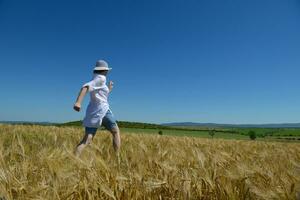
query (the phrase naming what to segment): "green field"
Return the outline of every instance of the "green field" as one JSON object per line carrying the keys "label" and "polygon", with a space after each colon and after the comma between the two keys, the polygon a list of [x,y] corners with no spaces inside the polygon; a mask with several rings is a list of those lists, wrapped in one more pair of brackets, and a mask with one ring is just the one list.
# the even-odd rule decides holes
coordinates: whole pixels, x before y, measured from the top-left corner
{"label": "green field", "polygon": [[[256,140],[269,141],[269,140],[276,141],[276,140],[283,141],[287,141],[300,142],[300,129],[279,129],[281,130],[273,129],[263,129],[259,128],[251,129],[244,128],[246,129],[235,129],[236,133],[230,132],[220,132],[216,131],[214,136],[213,137],[214,138],[233,139],[244,139],[249,140],[249,137],[248,132],[251,131],[255,131],[257,135],[257,136]],[[163,134],[163,135],[186,136],[196,137],[209,138],[213,138],[209,135],[209,131],[199,130],[200,131],[190,130],[162,130]],[[150,134],[158,134],[159,129],[151,129],[131,128],[121,128],[121,132],[122,131],[130,133],[145,134],[145,133]]]}
{"label": "green field", "polygon": [[[211,138],[208,131],[204,131],[202,130],[198,131],[190,130],[162,130],[163,134],[164,135],[183,136],[198,137],[207,138]],[[147,134],[158,134],[159,130],[157,129],[150,129],[132,128],[121,128],[121,131],[128,133]],[[248,139],[250,138],[246,135],[237,134],[220,132],[216,132],[214,136],[214,138],[234,139]]]}
{"label": "green field", "polygon": [[300,136],[300,129],[298,128],[246,128],[242,129],[235,129],[242,134],[246,134],[251,130],[256,132],[259,136],[264,136],[262,135],[269,136]]}

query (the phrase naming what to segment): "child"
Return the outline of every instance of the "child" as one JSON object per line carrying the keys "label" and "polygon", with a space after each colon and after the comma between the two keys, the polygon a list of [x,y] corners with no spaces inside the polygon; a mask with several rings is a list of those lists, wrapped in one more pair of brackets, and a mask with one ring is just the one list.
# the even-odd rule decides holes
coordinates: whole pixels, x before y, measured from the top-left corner
{"label": "child", "polygon": [[90,91],[90,100],[89,104],[87,108],[85,117],[83,121],[83,125],[85,128],[85,134],[83,138],[76,148],[75,155],[79,156],[84,148],[91,143],[93,138],[95,135],[98,128],[102,125],[111,132],[113,139],[113,146],[117,156],[120,148],[120,132],[117,124],[111,111],[109,107],[108,100],[108,95],[112,90],[113,86],[113,82],[111,80],[108,87],[106,84],[106,74],[113,68],[109,68],[107,63],[103,60],[98,60],[94,69],[93,74],[93,79],[89,82],[83,85],[80,91],[73,109],[79,112],[81,108],[81,103],[86,93]]}

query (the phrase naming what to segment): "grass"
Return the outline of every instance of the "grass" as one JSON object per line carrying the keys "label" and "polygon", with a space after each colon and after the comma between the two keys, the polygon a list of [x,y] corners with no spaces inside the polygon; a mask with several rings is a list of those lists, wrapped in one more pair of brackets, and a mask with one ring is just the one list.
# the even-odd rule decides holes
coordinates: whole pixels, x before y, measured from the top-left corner
{"label": "grass", "polygon": [[[262,141],[269,141],[290,142],[294,142],[299,143],[300,141],[300,137],[296,134],[299,132],[294,131],[292,136],[291,131],[289,131],[289,134],[283,134],[284,129],[281,133],[282,134],[277,133],[272,136],[260,137],[261,134],[264,133],[264,130],[257,129],[256,131],[258,135],[257,139],[255,140]],[[209,135],[209,131],[205,131],[201,130],[200,131],[190,130],[161,130],[163,133],[163,135],[178,136],[198,137],[203,138],[213,138]],[[237,133],[229,132],[218,132],[216,131],[214,136],[212,137],[214,138],[231,139],[246,140],[250,140],[248,133],[250,130],[254,130],[255,132],[255,129],[243,129],[241,132],[241,130],[236,132]],[[122,132],[128,133],[141,134],[152,134],[157,135],[160,129],[153,129],[125,128],[121,128]]]}
{"label": "grass", "polygon": [[[163,135],[178,136],[187,136],[194,137],[211,138],[208,131],[202,131],[204,130],[199,131],[179,130],[162,130],[163,134]],[[249,139],[249,136],[239,134],[227,133],[220,132],[216,132],[214,136],[214,138],[233,139]],[[122,131],[127,133],[148,134],[158,134],[159,129],[146,129],[126,128],[121,128]]]}
{"label": "grass", "polygon": [[262,135],[279,136],[300,136],[300,129],[298,128],[242,128],[244,129],[240,128],[242,129],[234,129],[236,130],[242,134],[246,134],[250,131],[255,131],[258,135]]}
{"label": "grass", "polygon": [[97,133],[92,145],[87,147],[80,158],[74,157],[73,152],[75,146],[82,137],[82,129],[71,127],[4,125],[0,125],[0,196],[9,199],[296,199],[300,191],[300,147],[299,143],[263,142],[244,140],[236,140],[212,139],[197,137],[176,137],[168,135],[148,134],[131,134],[129,130],[122,130],[122,146],[119,165],[112,149],[110,134],[105,131]]}

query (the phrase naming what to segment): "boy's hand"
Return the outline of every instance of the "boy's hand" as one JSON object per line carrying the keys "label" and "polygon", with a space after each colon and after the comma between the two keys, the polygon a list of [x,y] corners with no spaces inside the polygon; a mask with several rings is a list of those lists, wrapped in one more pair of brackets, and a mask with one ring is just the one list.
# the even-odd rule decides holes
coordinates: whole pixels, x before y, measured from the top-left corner
{"label": "boy's hand", "polygon": [[75,103],[73,107],[74,110],[78,112],[80,111],[81,107],[80,103]]}
{"label": "boy's hand", "polygon": [[110,81],[109,84],[109,91],[112,91],[113,87],[113,81]]}

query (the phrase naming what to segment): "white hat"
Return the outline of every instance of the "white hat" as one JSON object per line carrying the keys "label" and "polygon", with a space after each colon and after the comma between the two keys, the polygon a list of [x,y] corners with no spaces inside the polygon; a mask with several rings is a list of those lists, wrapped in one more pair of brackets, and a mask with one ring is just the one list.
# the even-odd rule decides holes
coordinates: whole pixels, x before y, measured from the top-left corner
{"label": "white hat", "polygon": [[98,60],[96,63],[94,70],[109,70],[113,69],[108,67],[108,63],[106,61],[102,60]]}

